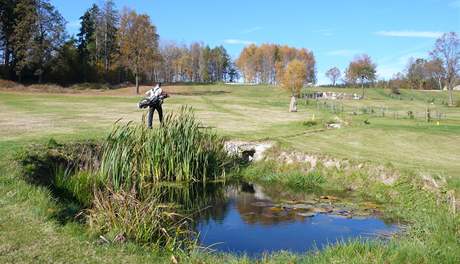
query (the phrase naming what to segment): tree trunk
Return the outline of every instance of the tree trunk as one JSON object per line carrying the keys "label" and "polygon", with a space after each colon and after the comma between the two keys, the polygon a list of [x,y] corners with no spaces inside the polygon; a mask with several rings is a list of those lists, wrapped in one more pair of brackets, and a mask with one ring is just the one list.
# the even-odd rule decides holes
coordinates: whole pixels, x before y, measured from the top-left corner
{"label": "tree trunk", "polygon": [[364,83],[362,80],[362,94],[361,99],[364,99]]}
{"label": "tree trunk", "polygon": [[453,93],[453,85],[449,84],[448,85],[449,101],[448,105],[450,106],[454,106]]}
{"label": "tree trunk", "polygon": [[139,92],[139,79],[138,74],[135,75],[136,89],[136,93],[138,96]]}

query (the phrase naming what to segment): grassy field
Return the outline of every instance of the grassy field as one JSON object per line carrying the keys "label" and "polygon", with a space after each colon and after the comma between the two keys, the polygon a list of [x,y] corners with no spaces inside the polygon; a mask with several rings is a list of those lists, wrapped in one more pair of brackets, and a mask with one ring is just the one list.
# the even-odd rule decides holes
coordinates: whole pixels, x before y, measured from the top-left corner
{"label": "grassy field", "polygon": [[[364,100],[354,101],[343,101],[340,105],[345,112],[334,113],[312,101],[299,100],[297,113],[288,113],[288,93],[276,87],[257,86],[210,85],[206,86],[169,86],[164,89],[172,95],[164,105],[166,112],[178,109],[183,105],[193,106],[200,121],[206,126],[213,127],[220,134],[233,139],[256,140],[270,140],[278,142],[282,149],[327,155],[341,159],[349,159],[355,162],[389,166],[418,175],[433,175],[446,178],[449,188],[454,189],[458,197],[460,189],[460,107],[450,109],[444,105],[448,93],[429,91],[402,91],[401,96],[392,96],[390,90],[378,89],[368,89]],[[124,122],[132,120],[139,122],[145,112],[135,106],[140,97],[133,95],[133,88],[110,91],[84,91],[72,94],[32,93],[0,90],[0,242],[0,263],[40,262],[109,263],[168,262],[171,254],[155,252],[129,244],[122,246],[101,246],[90,240],[78,224],[61,225],[49,217],[49,212],[55,210],[56,204],[51,198],[47,189],[34,187],[18,179],[10,159],[15,151],[31,143],[48,141],[51,137],[59,141],[100,138],[106,136],[114,122],[120,119]],[[359,245],[325,252],[321,259],[326,262],[328,254],[335,255],[338,259],[358,248],[364,251],[372,245]],[[202,261],[238,261],[230,256],[215,257],[195,252],[190,260],[198,263]],[[427,107],[443,114],[442,119],[427,123],[422,116]],[[324,129],[324,123],[338,118],[347,124],[340,129]],[[346,89],[318,88],[317,90],[360,93],[360,89]],[[288,254],[281,254],[277,260],[298,259]],[[318,125],[306,126],[303,122],[315,119]],[[410,119],[407,115],[408,110],[415,113],[415,119]],[[363,114],[371,108],[375,109],[373,114]],[[381,108],[385,109],[385,117],[380,114]],[[381,252],[380,259],[385,259],[385,252]],[[328,101],[329,105],[339,103]],[[455,96],[460,99],[458,91]]]}

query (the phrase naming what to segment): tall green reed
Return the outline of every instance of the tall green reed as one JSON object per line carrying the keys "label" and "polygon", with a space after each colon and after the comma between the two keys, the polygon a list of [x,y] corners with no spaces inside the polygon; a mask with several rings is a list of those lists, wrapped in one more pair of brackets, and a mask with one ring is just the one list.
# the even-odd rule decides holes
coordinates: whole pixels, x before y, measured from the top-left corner
{"label": "tall green reed", "polygon": [[134,188],[140,192],[150,189],[160,182],[205,182],[215,180],[224,175],[226,166],[230,160],[224,148],[224,140],[211,131],[201,129],[191,109],[183,106],[178,113],[171,113],[167,114],[161,126],[150,129],[142,124],[135,124],[131,122],[126,124],[117,124],[109,135],[104,145],[99,176],[116,191],[122,189],[127,190]]}

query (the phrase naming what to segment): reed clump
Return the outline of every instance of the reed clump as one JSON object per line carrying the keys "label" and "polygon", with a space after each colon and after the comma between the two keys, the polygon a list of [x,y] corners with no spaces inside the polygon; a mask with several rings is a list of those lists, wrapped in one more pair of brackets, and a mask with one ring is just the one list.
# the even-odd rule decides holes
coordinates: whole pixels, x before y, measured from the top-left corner
{"label": "reed clump", "polygon": [[226,166],[230,164],[230,160],[224,147],[224,140],[211,131],[201,129],[190,108],[184,107],[177,113],[169,113],[165,118],[162,125],[153,129],[149,129],[145,125],[132,123],[116,125],[104,144],[99,176],[116,191],[121,189],[128,190],[134,188],[139,192],[149,190],[157,184],[165,182],[186,182],[190,183],[199,182],[206,182],[215,180],[224,175]]}
{"label": "reed clump", "polygon": [[108,188],[107,190],[95,192],[92,208],[88,209],[87,217],[90,230],[97,234],[103,234],[109,239],[114,242],[122,242],[126,240],[132,241],[143,244],[148,244],[172,250],[177,249],[185,249],[193,245],[192,240],[192,233],[190,227],[190,220],[181,214],[177,213],[176,205],[172,204],[161,203],[155,195],[151,195],[140,200],[135,190],[128,191],[122,190],[115,192]]}

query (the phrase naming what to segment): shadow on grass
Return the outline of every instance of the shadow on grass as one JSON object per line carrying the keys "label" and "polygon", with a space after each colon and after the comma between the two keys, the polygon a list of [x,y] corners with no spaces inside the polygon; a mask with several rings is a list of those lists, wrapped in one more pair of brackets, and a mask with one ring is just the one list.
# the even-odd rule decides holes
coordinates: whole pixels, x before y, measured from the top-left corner
{"label": "shadow on grass", "polygon": [[[91,198],[94,190],[97,186],[96,178],[90,171],[99,164],[100,148],[100,144],[96,142],[92,141],[73,143],[63,145],[57,144],[53,139],[46,145],[36,145],[30,146],[18,152],[15,157],[15,161],[18,162],[19,174],[27,182],[32,185],[44,187],[50,191],[51,197],[57,204],[57,210],[50,212],[50,217],[56,219],[57,223],[64,224],[71,222],[83,222],[81,211],[91,206]],[[83,179],[77,172],[81,170],[88,171]],[[74,177],[81,177],[84,181],[77,179]]]}
{"label": "shadow on grass", "polygon": [[207,91],[188,91],[174,92],[170,92],[171,95],[175,95],[192,96],[204,96],[219,95],[232,93],[228,91],[224,91],[220,90],[216,91],[209,90]]}

